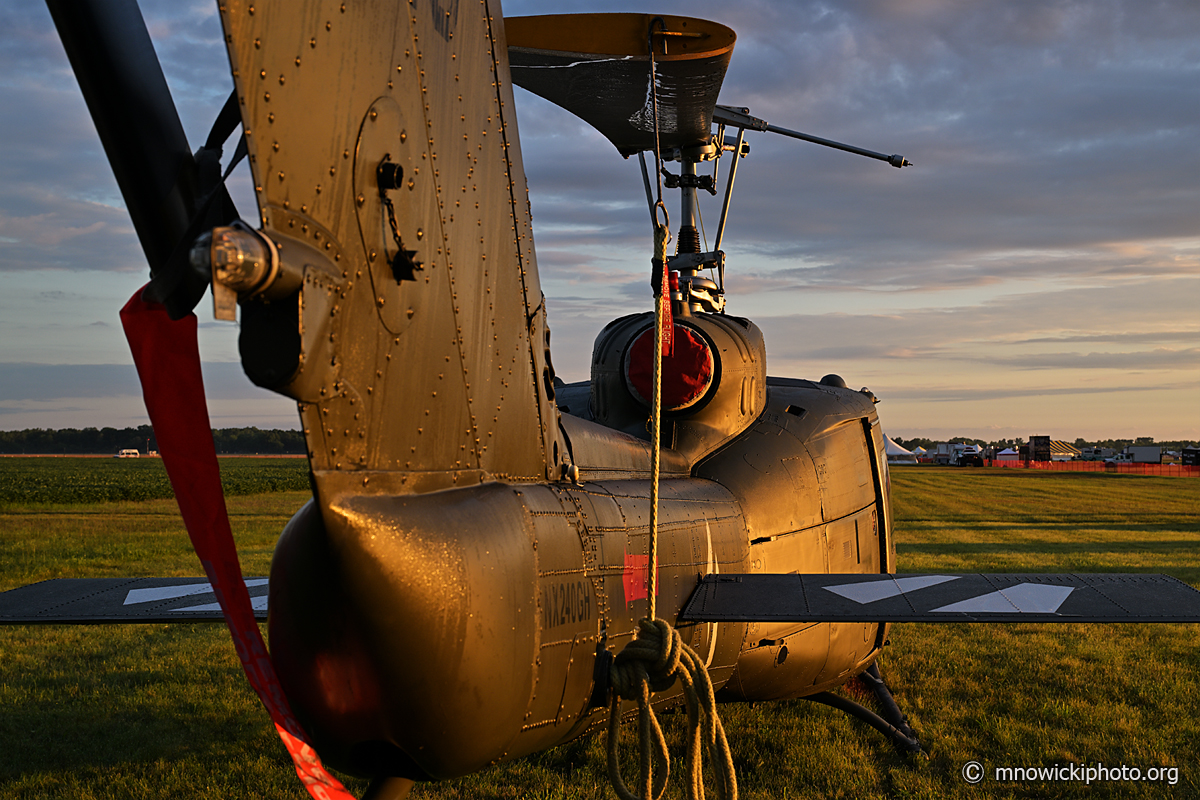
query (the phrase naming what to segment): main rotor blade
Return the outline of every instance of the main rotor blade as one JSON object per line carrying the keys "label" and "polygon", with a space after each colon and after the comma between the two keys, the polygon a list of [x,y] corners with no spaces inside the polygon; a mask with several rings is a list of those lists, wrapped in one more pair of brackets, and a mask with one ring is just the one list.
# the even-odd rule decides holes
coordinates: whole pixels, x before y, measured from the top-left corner
{"label": "main rotor blade", "polygon": [[172,317],[179,317],[193,307],[205,291],[208,282],[183,268],[168,276],[162,274],[190,223],[196,204],[197,168],[142,16],[135,0],[47,0],[48,6],[98,132],[147,259],[156,288],[162,290]]}
{"label": "main rotor blade", "polygon": [[[655,148],[655,102],[659,123],[659,144],[663,149],[698,145],[710,140],[713,111],[736,40],[734,30],[713,21],[676,16],[657,16],[647,13],[598,13],[590,14],[555,14],[505,18],[509,57],[513,82],[578,116],[596,128],[625,155]],[[655,40],[655,80],[658,92],[653,100],[649,91],[650,36]]]}

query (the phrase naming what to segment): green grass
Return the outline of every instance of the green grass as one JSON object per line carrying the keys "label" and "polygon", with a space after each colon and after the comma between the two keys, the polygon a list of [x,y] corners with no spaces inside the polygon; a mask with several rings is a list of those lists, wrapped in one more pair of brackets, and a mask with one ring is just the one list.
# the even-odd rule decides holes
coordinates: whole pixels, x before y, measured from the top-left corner
{"label": "green grass", "polygon": [[[119,501],[139,501],[174,497],[162,460],[157,458],[124,459],[67,457],[0,457],[0,509],[18,505],[72,505]],[[271,492],[309,490],[307,460],[298,458],[262,458],[224,457],[219,459],[222,482],[226,495],[244,495]]]}
{"label": "green grass", "polygon": [[[895,625],[880,667],[929,752],[929,759],[901,758],[876,732],[832,709],[800,701],[722,706],[721,713],[734,754],[741,798],[1136,798],[1200,797],[1200,625]],[[305,798],[264,711],[243,678],[226,633],[220,626],[12,627],[0,633],[0,798]],[[909,468],[892,470],[901,571],[1160,571],[1200,584],[1200,480],[1099,474]],[[171,500],[0,508],[0,589],[57,576],[200,574]],[[612,798],[604,774],[603,737],[595,736],[467,778],[417,788],[414,798]],[[1074,762],[1179,767],[1179,785],[1117,783],[1088,786],[1031,782],[964,784],[958,770],[970,759],[994,766],[1049,766]],[[229,506],[246,573],[265,574],[277,531],[307,495],[295,492],[230,498]],[[664,718],[672,742],[679,742],[680,713]],[[359,796],[366,786],[355,780],[349,786]],[[680,797],[678,776],[669,795]]]}
{"label": "green grass", "polygon": [[[137,577],[198,575],[203,573],[190,544],[174,499],[96,504],[11,506],[0,510],[0,591],[41,580],[65,577]],[[267,575],[275,542],[286,521],[311,497],[310,493],[294,491],[226,498],[229,515],[244,574]]]}
{"label": "green grass", "polygon": [[1091,572],[1164,572],[1194,584],[1200,584],[1200,560],[1197,550],[1200,515],[1200,482],[1193,479],[1062,472],[1051,477],[1021,469],[949,470],[931,466],[892,469],[894,513],[898,532],[900,571]]}

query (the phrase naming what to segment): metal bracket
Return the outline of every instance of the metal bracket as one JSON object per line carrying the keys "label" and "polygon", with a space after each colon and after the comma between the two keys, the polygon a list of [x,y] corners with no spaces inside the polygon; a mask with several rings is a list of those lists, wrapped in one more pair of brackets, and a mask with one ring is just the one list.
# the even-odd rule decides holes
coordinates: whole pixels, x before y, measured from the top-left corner
{"label": "metal bracket", "polygon": [[668,257],[669,268],[676,271],[683,270],[694,270],[708,267],[719,268],[725,261],[725,252],[717,250],[703,253],[681,253]]}
{"label": "metal bracket", "polygon": [[391,262],[393,276],[398,285],[406,280],[416,281],[414,272],[423,270],[423,263],[415,257],[418,251],[406,249],[400,234],[393,204],[387,192],[402,187],[403,167],[390,160],[390,154],[386,154],[376,169],[376,177],[380,198],[384,206],[394,242],[397,247],[397,251]]}
{"label": "metal bracket", "polygon": [[709,175],[702,175],[690,174],[676,175],[663,169],[665,187],[670,189],[681,188],[696,188],[705,190],[714,195],[716,194],[713,177]]}
{"label": "metal bracket", "polygon": [[602,635],[602,639],[598,642],[593,674],[593,691],[589,701],[588,708],[600,708],[608,705],[609,679],[609,672],[615,658],[613,653],[606,648],[607,637]]}
{"label": "metal bracket", "polygon": [[749,107],[735,107],[720,105],[716,105],[713,114],[713,121],[736,127],[765,131],[769,123],[759,118],[749,115]]}

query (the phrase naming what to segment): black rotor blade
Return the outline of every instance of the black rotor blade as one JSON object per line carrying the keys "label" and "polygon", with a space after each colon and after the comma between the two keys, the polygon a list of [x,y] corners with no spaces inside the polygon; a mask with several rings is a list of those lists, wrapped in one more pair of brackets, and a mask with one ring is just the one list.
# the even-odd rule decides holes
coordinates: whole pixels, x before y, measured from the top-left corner
{"label": "black rotor blade", "polygon": [[[94,122],[150,266],[156,299],[165,302],[173,319],[184,315],[194,307],[207,288],[207,280],[186,268],[186,254],[191,242],[181,242],[197,210],[197,167],[143,19],[135,0],[47,0],[48,6]],[[219,207],[228,198],[215,198]]]}

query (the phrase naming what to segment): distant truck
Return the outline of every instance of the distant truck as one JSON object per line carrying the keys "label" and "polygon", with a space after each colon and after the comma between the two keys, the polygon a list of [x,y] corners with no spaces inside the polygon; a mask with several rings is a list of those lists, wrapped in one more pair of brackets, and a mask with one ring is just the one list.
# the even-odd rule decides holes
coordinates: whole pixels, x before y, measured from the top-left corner
{"label": "distant truck", "polygon": [[1129,460],[1135,463],[1161,464],[1162,460],[1162,450],[1161,446],[1138,445],[1130,445],[1125,448],[1125,452]]}
{"label": "distant truck", "polygon": [[1100,461],[1113,458],[1115,451],[1111,448],[1092,447],[1082,448],[1080,456],[1081,460],[1090,461]]}
{"label": "distant truck", "polygon": [[941,465],[947,465],[951,464],[955,456],[955,449],[958,445],[954,443],[938,443],[935,450],[931,451],[934,463]]}
{"label": "distant truck", "polygon": [[113,456],[116,458],[136,458],[140,457],[140,452],[136,449],[123,449]]}
{"label": "distant truck", "polygon": [[933,456],[935,463],[940,465],[963,466],[983,466],[982,451],[978,446],[952,442],[950,443],[939,443]]}
{"label": "distant truck", "polygon": [[980,447],[976,445],[959,445],[961,449],[957,451],[957,456],[953,463],[959,466],[969,466],[982,467],[984,464],[982,451]]}

